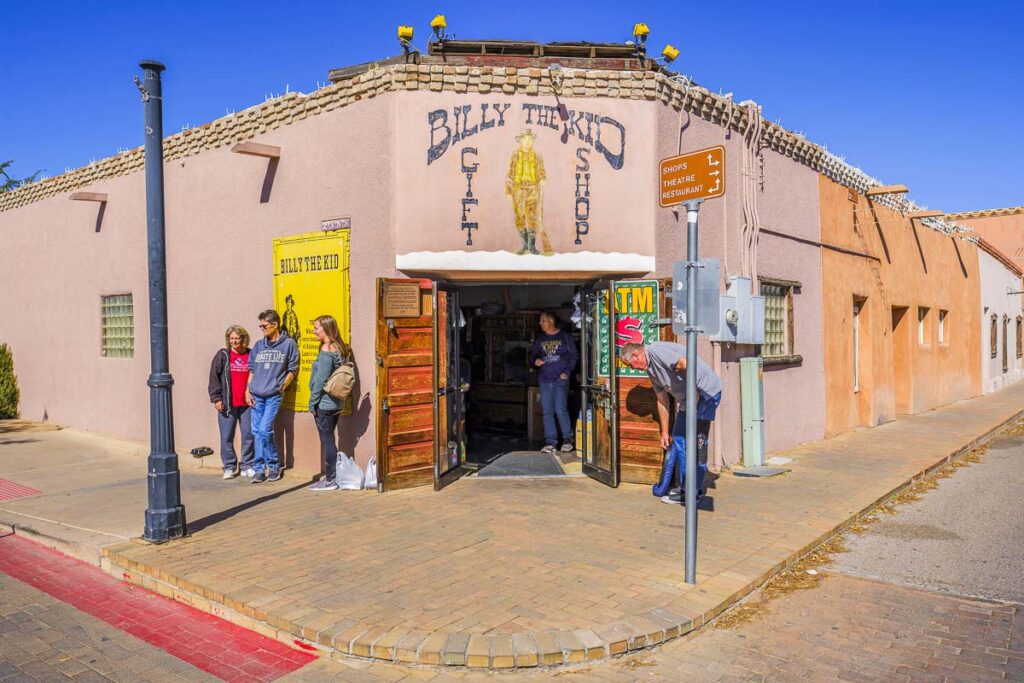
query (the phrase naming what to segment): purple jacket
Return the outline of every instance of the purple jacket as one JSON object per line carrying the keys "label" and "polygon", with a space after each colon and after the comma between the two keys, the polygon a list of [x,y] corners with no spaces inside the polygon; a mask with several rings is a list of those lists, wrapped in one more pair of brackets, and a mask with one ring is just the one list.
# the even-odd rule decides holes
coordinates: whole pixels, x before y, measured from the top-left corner
{"label": "purple jacket", "polygon": [[534,361],[539,358],[546,362],[538,368],[538,382],[549,383],[557,381],[561,373],[571,374],[574,370],[578,360],[578,353],[571,335],[565,329],[561,329],[553,335],[549,335],[542,332],[538,334],[533,343],[529,356],[531,367],[535,366]]}

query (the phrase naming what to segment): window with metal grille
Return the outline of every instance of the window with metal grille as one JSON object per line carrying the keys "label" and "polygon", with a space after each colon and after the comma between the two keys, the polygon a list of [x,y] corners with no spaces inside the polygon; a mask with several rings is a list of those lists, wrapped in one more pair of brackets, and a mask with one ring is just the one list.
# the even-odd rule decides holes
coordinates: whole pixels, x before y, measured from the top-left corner
{"label": "window with metal grille", "polygon": [[101,355],[108,358],[133,358],[134,352],[134,338],[133,305],[132,294],[101,296],[102,335]]}
{"label": "window with metal grille", "polygon": [[760,293],[765,302],[765,340],[761,348],[761,357],[766,358],[786,358],[795,356],[794,346],[793,303],[794,291],[800,287],[800,283],[759,277]]}
{"label": "window with metal grille", "polygon": [[1024,341],[1022,341],[1022,333],[1024,333],[1024,321],[1019,315],[1016,319],[1016,326],[1015,330],[1016,338],[1016,356],[1019,360],[1024,354]]}
{"label": "window with metal grille", "polygon": [[998,318],[994,313],[990,319],[990,355],[992,359],[997,358],[998,354]]}

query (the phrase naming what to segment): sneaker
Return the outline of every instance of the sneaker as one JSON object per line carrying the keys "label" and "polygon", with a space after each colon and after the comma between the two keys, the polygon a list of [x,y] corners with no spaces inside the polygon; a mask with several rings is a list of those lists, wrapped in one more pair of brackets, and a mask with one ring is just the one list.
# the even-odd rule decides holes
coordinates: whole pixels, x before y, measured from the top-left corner
{"label": "sneaker", "polygon": [[673,496],[680,496],[682,493],[682,489],[679,487],[672,487],[674,488],[670,488],[668,495]]}
{"label": "sneaker", "polygon": [[678,493],[674,495],[671,494],[660,497],[663,503],[677,505],[682,505],[682,495]]}
{"label": "sneaker", "polygon": [[249,478],[253,477],[255,473],[254,469],[250,467],[245,469],[241,471],[241,476],[248,478]]}
{"label": "sneaker", "polygon": [[570,453],[575,451],[574,445],[571,443],[566,443],[562,445],[560,450],[565,453]]}
{"label": "sneaker", "polygon": [[544,454],[552,454],[556,452],[556,446],[548,444],[543,447],[540,452]]}
{"label": "sneaker", "polygon": [[228,480],[232,479],[237,476],[237,472],[233,469],[224,469],[222,476],[222,480]]}
{"label": "sneaker", "polygon": [[265,472],[261,471],[253,474],[251,483],[256,484],[265,482],[267,479]]}
{"label": "sneaker", "polygon": [[270,482],[274,482],[279,481],[282,477],[282,473],[280,469],[274,470],[270,472],[266,479],[266,481]]}
{"label": "sneaker", "polygon": [[336,481],[323,479],[309,486],[308,489],[314,491],[327,491],[338,490],[339,487]]}

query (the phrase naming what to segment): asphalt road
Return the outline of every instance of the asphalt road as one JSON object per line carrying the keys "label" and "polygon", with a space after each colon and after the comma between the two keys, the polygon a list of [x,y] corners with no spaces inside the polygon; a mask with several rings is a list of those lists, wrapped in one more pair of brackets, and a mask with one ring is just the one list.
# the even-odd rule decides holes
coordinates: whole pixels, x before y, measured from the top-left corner
{"label": "asphalt road", "polygon": [[897,584],[979,598],[1024,603],[1024,454],[1024,437],[1005,437],[994,440],[981,462],[961,469],[952,477],[940,480],[939,487],[915,502],[899,506],[895,515],[887,516],[866,535],[851,537],[850,552],[837,556],[836,571]]}

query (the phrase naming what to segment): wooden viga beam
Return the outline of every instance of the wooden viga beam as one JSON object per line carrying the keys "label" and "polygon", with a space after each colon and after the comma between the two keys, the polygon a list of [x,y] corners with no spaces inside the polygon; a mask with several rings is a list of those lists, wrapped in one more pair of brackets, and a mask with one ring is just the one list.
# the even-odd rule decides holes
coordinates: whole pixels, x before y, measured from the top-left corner
{"label": "wooden viga beam", "polygon": [[866,190],[865,195],[869,197],[873,196],[893,194],[901,194],[908,193],[909,189],[904,184],[897,184],[893,185],[879,186],[872,187]]}
{"label": "wooden viga beam", "polygon": [[231,152],[273,159],[281,158],[281,147],[248,141],[235,144],[231,149]]}
{"label": "wooden viga beam", "polygon": [[939,218],[946,214],[940,210],[919,210],[908,213],[908,217],[911,219]]}
{"label": "wooden viga beam", "polygon": [[104,202],[108,202],[108,196],[106,193],[86,192],[75,192],[71,194],[70,199],[74,201],[83,201]]}

